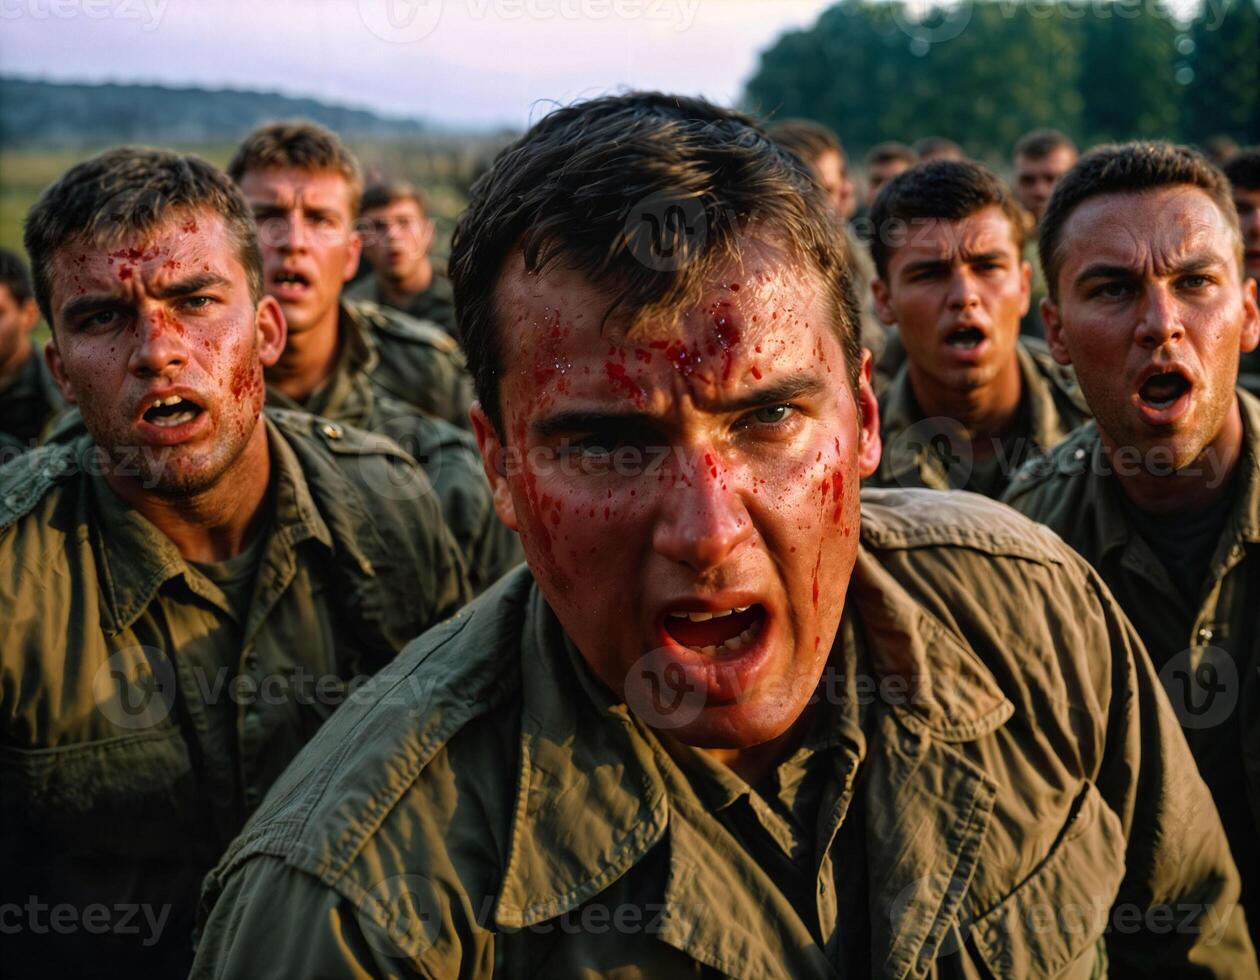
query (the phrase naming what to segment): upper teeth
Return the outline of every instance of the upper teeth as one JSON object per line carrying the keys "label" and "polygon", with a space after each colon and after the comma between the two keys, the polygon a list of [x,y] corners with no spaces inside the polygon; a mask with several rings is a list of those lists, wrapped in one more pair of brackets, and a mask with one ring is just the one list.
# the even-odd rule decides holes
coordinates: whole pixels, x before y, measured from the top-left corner
{"label": "upper teeth", "polygon": [[170,396],[166,398],[160,398],[154,401],[151,407],[160,407],[173,406],[181,403],[184,399],[180,396]]}
{"label": "upper teeth", "polygon": [[689,619],[693,622],[707,621],[713,618],[721,618],[729,616],[735,613],[741,613],[746,611],[752,606],[742,606],[722,611],[712,612],[687,612],[671,613],[670,615],[676,618],[685,618]]}

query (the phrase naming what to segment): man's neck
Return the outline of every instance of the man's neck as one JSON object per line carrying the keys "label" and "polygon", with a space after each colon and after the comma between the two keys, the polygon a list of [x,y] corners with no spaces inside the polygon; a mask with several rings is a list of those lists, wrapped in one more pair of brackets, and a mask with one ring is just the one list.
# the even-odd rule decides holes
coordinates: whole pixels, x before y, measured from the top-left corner
{"label": "man's neck", "polygon": [[211,488],[193,495],[172,497],[155,495],[142,489],[130,478],[120,478],[107,473],[105,479],[113,492],[169,538],[186,560],[204,563],[221,562],[239,555],[253,540],[266,521],[265,504],[271,477],[271,459],[266,427],[260,419],[244,451]]}
{"label": "man's neck", "polygon": [[951,389],[942,387],[911,363],[909,367],[909,379],[912,391],[924,418],[944,417],[958,421],[971,440],[975,456],[991,455],[995,443],[1008,434],[1017,417],[1023,392],[1023,381],[1016,353],[1012,353],[1010,360],[989,384],[971,389]]}
{"label": "man's neck", "polygon": [[742,749],[724,749],[720,748],[698,749],[715,761],[723,764],[751,787],[759,790],[765,783],[768,776],[802,744],[813,721],[816,706],[810,704],[783,734],[762,744]]}
{"label": "man's neck", "polygon": [[1216,436],[1191,463],[1174,471],[1158,470],[1154,472],[1145,460],[1123,462],[1116,445],[1104,432],[1102,436],[1104,450],[1112,461],[1111,469],[1116,476],[1124,493],[1134,507],[1147,514],[1192,513],[1206,509],[1228,492],[1243,449],[1244,429],[1238,400],[1236,395],[1225,420]]}
{"label": "man's neck", "polygon": [[428,289],[432,282],[434,274],[431,260],[426,256],[411,273],[401,278],[378,274],[378,284],[382,300],[391,305],[398,306],[408,305],[412,298]]}
{"label": "man's neck", "polygon": [[0,390],[7,388],[16,381],[30,356],[32,351],[32,345],[28,336],[23,335],[19,340],[10,354],[0,365]]}
{"label": "man's neck", "polygon": [[266,369],[266,381],[268,385],[299,404],[304,403],[334,371],[341,349],[340,306],[338,302],[316,327],[288,335],[283,353],[275,365]]}

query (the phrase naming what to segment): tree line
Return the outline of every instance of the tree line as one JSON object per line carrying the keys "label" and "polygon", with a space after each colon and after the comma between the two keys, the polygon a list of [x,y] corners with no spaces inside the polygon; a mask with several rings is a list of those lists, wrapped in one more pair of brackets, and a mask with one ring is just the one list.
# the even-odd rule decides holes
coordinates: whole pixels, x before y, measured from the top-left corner
{"label": "tree line", "polygon": [[920,2],[845,0],[824,12],[812,27],[782,35],[764,52],[744,94],[745,107],[763,116],[812,118],[834,127],[854,154],[886,140],[910,141],[932,135],[952,137],[978,158],[1005,159],[1020,134],[1045,125],[1062,130],[1084,145],[1111,140],[1163,138],[1194,144],[1224,134],[1243,144],[1260,143],[1260,0],[1202,0],[1199,10],[1183,19],[1158,0],[956,0],[942,7]]}

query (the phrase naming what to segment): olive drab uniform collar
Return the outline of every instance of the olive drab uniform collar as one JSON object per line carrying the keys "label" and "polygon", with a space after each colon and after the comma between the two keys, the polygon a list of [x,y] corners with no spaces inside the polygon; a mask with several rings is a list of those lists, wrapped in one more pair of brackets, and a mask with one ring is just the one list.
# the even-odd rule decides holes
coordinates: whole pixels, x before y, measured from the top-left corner
{"label": "olive drab uniform collar", "polygon": [[303,411],[360,428],[371,429],[374,416],[376,393],[371,376],[379,362],[379,354],[370,327],[354,304],[342,301],[339,306],[338,328],[339,334],[339,352],[332,372],[301,405],[271,386],[267,385],[267,404],[286,409]]}
{"label": "olive drab uniform collar", "polygon": [[[126,630],[149,605],[161,587],[172,578],[183,574],[187,587],[228,614],[235,615],[216,589],[206,589],[206,581],[200,574],[189,574],[189,567],[172,541],[113,493],[101,475],[90,476],[95,519],[91,524],[102,589],[101,627],[111,637]],[[295,452],[269,423],[268,433],[272,467],[272,515],[261,533],[272,535],[283,548],[267,548],[263,563],[296,566],[294,547],[311,538],[331,552],[334,542],[306,483]],[[276,577],[287,583],[293,568],[260,569],[256,598],[243,634],[248,642],[273,604],[265,599],[273,590],[266,584]]]}
{"label": "olive drab uniform collar", "polygon": [[[671,824],[671,806],[677,806],[660,745],[627,708],[592,682],[582,682],[588,695],[575,697],[566,636],[536,587],[529,598],[521,639],[522,734],[516,815],[511,829],[509,857],[493,915],[499,928],[520,929],[563,915],[619,879],[669,833],[671,842],[663,930],[658,938],[716,969],[765,976],[830,974],[811,943],[787,954],[811,958],[796,964],[765,960],[770,950],[789,950],[769,918],[731,901],[721,916],[693,912],[730,885],[712,873],[713,865],[685,821]],[[870,641],[871,666],[878,677],[901,676],[911,691],[906,706],[876,711],[874,740],[852,739],[858,748],[845,791],[850,792],[858,763],[878,769],[857,804],[867,811],[866,866],[889,870],[871,883],[870,908],[895,910],[893,916],[871,916],[872,968],[882,975],[903,976],[931,962],[965,896],[998,788],[950,745],[986,736],[1008,721],[1014,710],[987,669],[950,628],[919,606],[870,553],[862,550],[848,592],[848,609]],[[863,729],[851,702],[849,730]],[[936,773],[930,786],[916,776],[921,772]]]}
{"label": "olive drab uniform collar", "polygon": [[[911,387],[908,362],[903,364],[880,399],[880,418],[883,453],[878,470],[867,485],[883,487],[922,487],[939,490],[962,489],[970,473],[970,454],[961,425],[951,420],[926,420]],[[1044,346],[1034,339],[1021,338],[1016,346],[1023,398],[1028,407],[1028,432],[1015,434],[1026,439],[1032,456],[1044,456],[1091,415],[1070,369],[1055,364]]]}

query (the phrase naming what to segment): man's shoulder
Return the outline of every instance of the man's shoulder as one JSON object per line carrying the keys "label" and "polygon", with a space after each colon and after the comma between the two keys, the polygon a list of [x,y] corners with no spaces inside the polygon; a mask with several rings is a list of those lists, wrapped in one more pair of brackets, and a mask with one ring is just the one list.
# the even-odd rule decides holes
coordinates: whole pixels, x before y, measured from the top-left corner
{"label": "man's shoulder", "polygon": [[1004,503],[1039,523],[1050,523],[1049,518],[1066,507],[1074,511],[1079,509],[1081,496],[1086,493],[1091,471],[1095,466],[1100,437],[1097,423],[1092,420],[1086,422],[1046,454],[1031,459],[1014,474],[1002,498]]}
{"label": "man's shoulder", "polygon": [[403,312],[377,303],[369,299],[350,298],[348,304],[358,316],[371,326],[378,343],[385,347],[401,348],[421,352],[431,352],[459,358],[459,343],[437,324],[419,319]]}
{"label": "man's shoulder", "polygon": [[980,495],[963,491],[864,488],[862,492],[862,542],[868,548],[885,552],[922,551],[932,549],[961,549],[992,558],[1013,558],[1047,564],[1064,564],[1063,545],[1056,536],[1007,506]]}
{"label": "man's shoulder", "polygon": [[1092,417],[1092,413],[1080,387],[1074,368],[1057,362],[1052,355],[1046,342],[1040,338],[1020,334],[1018,343],[1028,355],[1036,373],[1050,385],[1057,398],[1061,414],[1069,415],[1068,424],[1073,425]]}
{"label": "man's shoulder", "polygon": [[270,855],[321,880],[332,888],[356,890],[354,867],[376,836],[390,833],[390,819],[400,807],[419,817],[412,828],[450,825],[458,801],[442,790],[426,791],[427,781],[454,780],[475,770],[494,777],[488,784],[498,797],[494,808],[508,808],[516,786],[504,768],[501,745],[519,742],[521,630],[534,583],[526,568],[507,576],[446,621],[414,640],[387,666],[353,692],[286,770],[207,882],[207,896],[212,898],[235,869],[255,856]]}
{"label": "man's shoulder", "polygon": [[80,436],[71,440],[39,447],[10,460],[0,467],[0,540],[6,531],[23,521],[44,514],[48,507],[57,505],[57,498],[67,488],[77,485],[77,478],[82,475],[84,462],[92,456],[92,446],[89,436]]}
{"label": "man's shoulder", "polygon": [[394,440],[385,435],[348,425],[300,410],[269,406],[264,409],[266,415],[291,443],[296,443],[327,456],[331,461],[346,457],[378,456],[389,457],[405,463],[410,458]]}

